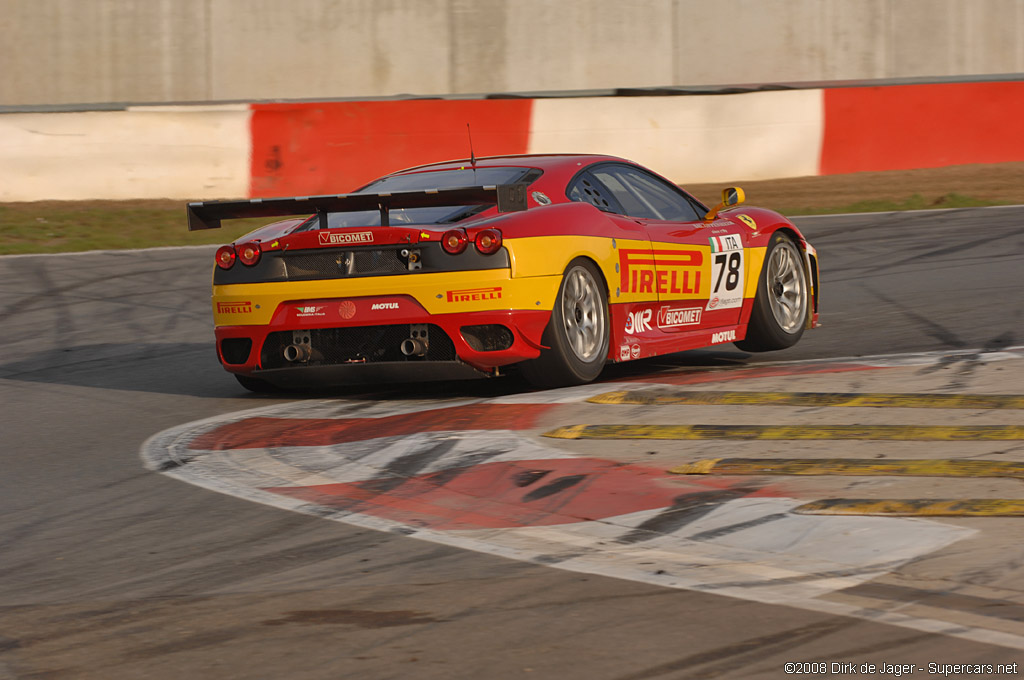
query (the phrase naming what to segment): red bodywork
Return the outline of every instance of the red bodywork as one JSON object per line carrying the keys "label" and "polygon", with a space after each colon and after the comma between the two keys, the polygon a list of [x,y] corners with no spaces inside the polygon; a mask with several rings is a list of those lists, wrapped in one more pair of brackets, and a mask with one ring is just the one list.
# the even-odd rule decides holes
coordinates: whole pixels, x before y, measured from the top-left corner
{"label": "red bodywork", "polygon": [[[743,339],[754,299],[748,296],[726,309],[716,309],[711,299],[693,301],[665,300],[671,295],[701,288],[700,277],[714,270],[675,270],[670,267],[703,267],[697,248],[708,249],[709,238],[720,234],[741,239],[744,254],[766,246],[776,231],[785,229],[800,246],[809,265],[811,294],[808,327],[817,326],[817,264],[814,252],[794,225],[776,212],[747,206],[723,212],[712,221],[665,222],[610,213],[567,197],[567,188],[580,172],[607,163],[639,168],[636,164],[610,156],[570,155],[496,157],[476,160],[476,168],[523,167],[541,171],[526,189],[526,211],[501,213],[493,206],[451,225],[394,225],[361,228],[372,232],[373,246],[426,247],[440,242],[444,233],[453,227],[464,230],[470,242],[484,229],[497,229],[508,246],[512,275],[526,263],[517,263],[516,240],[544,237],[594,237],[611,241],[617,249],[605,262],[597,254],[579,253],[596,261],[604,272],[609,295],[610,330],[608,359],[614,363]],[[279,295],[279,301],[267,323],[229,323],[219,316],[216,331],[218,353],[226,369],[236,374],[267,377],[260,350],[272,332],[427,323],[439,327],[451,340],[457,356],[454,361],[474,372],[493,373],[496,368],[537,357],[544,346],[543,333],[551,317],[551,306],[516,306],[499,292],[490,308],[448,312],[426,309],[427,299],[404,291],[342,290],[340,280],[338,293],[315,297]],[[311,251],[338,244],[329,242],[332,233],[353,239],[353,230],[295,232],[307,220],[290,219],[261,228],[240,239],[237,244],[257,243],[264,254]],[[500,325],[512,330],[513,342],[506,348],[484,351],[472,348],[460,329],[479,325]],[[225,339],[251,339],[252,349],[241,362],[230,362],[223,351]],[[485,293],[496,284],[484,277],[478,287],[466,283],[470,270],[451,271],[452,288]],[[390,177],[470,168],[470,161],[460,160],[404,170]],[[223,296],[231,286],[215,287],[214,314],[247,301]],[[552,264],[546,275],[559,275],[573,254],[546,253]],[[627,291],[655,296],[645,301],[620,301],[617,294]],[[634,275],[630,268],[652,264],[661,269]],[[618,241],[646,244],[634,251],[617,245]],[[513,288],[514,278],[496,288]],[[428,299],[442,298],[444,286]],[[362,362],[347,360],[342,369]],[[414,284],[417,273],[405,278]],[[708,210],[687,195],[699,209]],[[738,221],[734,213],[751,221]]]}

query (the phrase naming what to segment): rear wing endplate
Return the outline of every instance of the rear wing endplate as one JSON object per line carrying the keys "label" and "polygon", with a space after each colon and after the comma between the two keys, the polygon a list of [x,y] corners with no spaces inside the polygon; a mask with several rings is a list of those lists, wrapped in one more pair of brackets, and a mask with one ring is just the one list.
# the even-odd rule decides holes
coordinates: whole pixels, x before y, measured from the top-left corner
{"label": "rear wing endplate", "polygon": [[496,205],[499,212],[513,212],[527,210],[526,183],[515,184],[465,187],[382,193],[365,193],[300,197],[256,199],[237,201],[190,202],[187,207],[189,231],[219,228],[223,219],[300,216],[318,214],[321,228],[327,228],[327,214],[337,212],[352,212],[368,210],[380,210],[381,226],[389,226],[388,214],[391,209],[466,205]]}

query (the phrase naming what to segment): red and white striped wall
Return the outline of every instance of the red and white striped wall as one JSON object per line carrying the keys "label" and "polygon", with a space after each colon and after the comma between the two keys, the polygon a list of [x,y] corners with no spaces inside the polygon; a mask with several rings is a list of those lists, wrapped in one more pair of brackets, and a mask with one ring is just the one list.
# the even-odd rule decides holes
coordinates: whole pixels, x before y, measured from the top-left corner
{"label": "red and white striped wall", "polygon": [[1024,82],[982,82],[771,91],[716,95],[464,100],[345,101],[211,106],[137,107],[119,111],[58,113],[16,113],[0,115],[0,201],[157,198],[196,199],[345,193],[384,173],[419,164],[470,156],[468,123],[476,155],[561,152],[613,154],[638,161],[680,183],[719,182],[1024,160],[1024,136],[1018,129],[1024,106]]}

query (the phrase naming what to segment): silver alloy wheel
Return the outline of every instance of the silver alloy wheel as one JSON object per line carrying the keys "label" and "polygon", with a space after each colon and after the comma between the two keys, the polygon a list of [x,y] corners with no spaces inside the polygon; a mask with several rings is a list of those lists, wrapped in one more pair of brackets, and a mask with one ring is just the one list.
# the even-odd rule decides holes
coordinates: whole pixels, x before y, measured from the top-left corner
{"label": "silver alloy wheel", "polygon": [[768,298],[772,313],[780,329],[786,333],[793,334],[801,328],[806,317],[808,298],[800,253],[790,241],[785,240],[778,243],[772,251],[767,267],[766,278]]}
{"label": "silver alloy wheel", "polygon": [[601,351],[606,330],[606,316],[602,288],[587,268],[580,266],[575,266],[566,274],[561,303],[562,320],[564,325],[565,337],[575,356],[580,360],[588,363],[594,360],[596,355]]}

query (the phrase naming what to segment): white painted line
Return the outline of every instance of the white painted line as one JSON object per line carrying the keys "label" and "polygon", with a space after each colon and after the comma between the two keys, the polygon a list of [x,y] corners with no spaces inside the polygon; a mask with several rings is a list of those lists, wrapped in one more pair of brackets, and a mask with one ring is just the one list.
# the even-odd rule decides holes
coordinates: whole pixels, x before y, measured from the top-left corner
{"label": "white painted line", "polygon": [[40,253],[10,254],[0,255],[0,259],[55,257],[60,257],[105,254],[131,254],[181,250],[185,251],[207,249],[214,251],[218,248],[219,244],[202,244],[198,245],[174,246],[162,246],[133,249],[108,249],[52,253]]}
{"label": "white painted line", "polygon": [[[869,355],[848,357],[760,362],[753,364],[728,368],[695,366],[685,368],[680,371],[666,371],[658,374],[666,378],[682,374],[689,375],[737,374],[750,373],[751,380],[769,377],[753,374],[760,368],[812,365],[850,364],[882,368],[906,366],[929,366],[952,361],[976,361],[984,363],[996,361],[1024,359],[1024,346],[1015,346],[996,351],[980,349],[957,350],[950,352],[940,351],[900,354]],[[656,376],[650,381],[608,382],[594,383],[577,387],[548,390],[541,392],[506,395],[492,399],[490,403],[518,404],[535,403],[555,404],[580,402],[607,392],[622,391],[647,390],[658,383]]]}
{"label": "white painted line", "polygon": [[[206,248],[215,249],[220,246],[216,244],[202,244],[200,245],[172,246],[162,246],[134,249],[110,249],[79,251],[59,253],[36,253],[0,255],[0,259],[9,258],[44,257],[53,256],[73,256],[77,255],[159,251],[202,249]],[[971,210],[980,210],[1006,208],[1024,208],[1024,203],[1014,205],[984,206],[972,208],[955,208],[881,212],[847,213],[791,216],[787,219],[794,220],[815,219],[837,217],[864,216],[872,216],[913,213],[932,213]]]}
{"label": "white painted line", "polygon": [[952,358],[985,361],[1011,360],[1024,358],[1024,344],[995,350],[988,350],[984,348],[928,351],[922,352],[851,356],[817,359],[765,362],[760,362],[750,367],[844,363],[849,363],[885,367],[928,365],[939,363],[945,359]]}
{"label": "white painted line", "polygon": [[881,216],[928,213],[963,212],[969,210],[980,210],[1017,209],[1024,208],[1024,204],[1012,204],[1008,205],[979,206],[955,208],[941,208],[885,211],[869,212],[843,213],[834,213],[814,215],[803,215],[787,216],[787,219],[794,220],[801,220],[840,217],[863,216]]}
{"label": "white painted line", "polygon": [[[648,580],[647,575],[659,571],[674,577],[656,581],[674,587],[704,590],[765,602],[791,603],[874,578],[900,564],[973,534],[974,530],[917,519],[788,515],[788,511],[803,501],[783,498],[742,498],[725,502],[706,516],[665,533],[650,530],[650,539],[623,543],[620,539],[655,518],[664,508],[588,521],[537,527],[442,531],[342,509],[312,508],[308,502],[264,490],[271,487],[364,482],[394,475],[385,473],[397,460],[408,460],[436,449],[440,443],[452,446],[416,473],[422,476],[460,468],[479,451],[496,450],[501,453],[487,458],[487,463],[570,459],[573,455],[537,444],[510,431],[430,433],[331,446],[249,449],[242,451],[196,451],[188,449],[189,430],[173,435],[173,444],[163,450],[143,447],[149,469],[158,469],[173,460],[183,464],[164,472],[170,476],[243,498],[361,526],[385,526],[390,530],[413,529],[418,538],[484,552],[511,552],[529,560],[554,552],[567,556],[557,566],[575,571],[610,574],[633,580]],[[750,530],[731,531],[727,528],[778,515],[777,519]],[[477,506],[501,506],[503,501],[475,495],[469,498]],[[680,493],[694,490],[679,486]]]}
{"label": "white painted line", "polygon": [[[381,469],[389,462],[454,438],[455,446],[420,472],[425,475],[447,470],[485,447],[513,445],[512,449],[489,461],[563,459],[567,454],[536,445],[512,432],[433,433],[309,450],[280,448],[270,452],[188,452],[187,445],[196,423],[161,433],[144,444],[142,454],[151,470],[172,458],[182,460],[194,455],[189,463],[163,472],[168,476],[240,498],[364,528],[390,532],[473,551],[536,562],[571,571],[609,576],[674,588],[698,590],[744,599],[876,620],[880,614],[818,599],[822,595],[876,578],[911,560],[976,533],[970,529],[919,519],[791,515],[787,512],[802,501],[783,498],[742,498],[723,503],[702,518],[644,541],[622,542],[622,537],[638,530],[660,512],[649,510],[599,520],[535,527],[441,531],[373,515],[322,506],[264,490],[268,487],[315,483],[332,484],[379,479]],[[886,613],[885,622],[1024,650],[1024,638],[977,628],[958,627],[953,631],[948,623]],[[765,520],[760,526],[733,531],[729,528]],[[203,420],[198,430],[203,431],[220,419]],[[237,421],[255,413],[246,412],[224,419]],[[476,498],[481,507],[486,508],[490,499]],[[273,406],[255,411],[270,416]]]}
{"label": "white painted line", "polygon": [[224,104],[208,103],[197,103],[193,104],[140,104],[125,106],[124,111],[147,113],[191,113],[214,112],[229,112],[248,113],[252,107],[247,103],[228,103]]}

